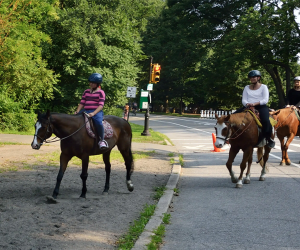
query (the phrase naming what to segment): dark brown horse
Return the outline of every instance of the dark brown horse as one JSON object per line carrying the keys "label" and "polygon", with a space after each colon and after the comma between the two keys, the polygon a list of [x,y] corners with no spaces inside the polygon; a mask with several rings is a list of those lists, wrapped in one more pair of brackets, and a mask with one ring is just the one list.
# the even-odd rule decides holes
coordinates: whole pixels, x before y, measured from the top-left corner
{"label": "dark brown horse", "polygon": [[[270,112],[270,113],[277,122],[275,128],[277,136],[281,144],[282,155],[282,159],[280,165],[290,165],[291,163],[290,159],[289,159],[287,151],[290,144],[294,138],[295,136],[299,136],[300,134],[298,130],[300,123],[293,109],[289,107],[288,108],[280,109],[279,110]],[[284,138],[287,137],[287,139],[285,143],[284,142]]]}
{"label": "dark brown horse", "polygon": [[[244,184],[250,184],[250,172],[253,156],[253,149],[255,148],[258,141],[258,134],[259,132],[258,127],[253,117],[249,112],[239,113],[219,117],[216,113],[217,122],[215,127],[216,133],[216,139],[215,146],[218,148],[222,148],[227,141],[231,144],[228,160],[226,164],[228,170],[231,177],[231,181],[236,184],[236,188],[241,188],[243,184],[243,173],[248,162],[246,177],[244,180]],[[267,168],[266,167],[266,163],[269,157],[270,149],[266,144],[265,140],[259,145],[257,152],[257,156],[260,161],[260,164],[262,167],[261,175],[259,179],[260,181],[264,181]],[[240,149],[244,152],[242,161],[240,165],[240,174],[238,178],[236,178],[234,173],[232,170],[232,164],[234,160]],[[263,155],[263,147],[265,151]],[[274,138],[274,135],[271,136]]]}
{"label": "dark brown horse", "polygon": [[127,187],[129,191],[133,191],[134,187],[130,178],[134,169],[133,158],[131,148],[132,132],[129,123],[123,119],[115,116],[104,116],[104,119],[110,124],[113,129],[113,136],[107,140],[109,147],[100,150],[95,139],[91,138],[87,133],[85,126],[85,121],[83,115],[72,115],[56,113],[50,113],[48,110],[46,114],[38,114],[38,119],[35,125],[35,133],[33,141],[31,145],[33,149],[39,149],[44,142],[54,133],[61,140],[60,144],[61,148],[60,163],[60,167],[55,188],[52,196],[54,202],[59,192],[59,188],[68,163],[74,155],[82,160],[82,172],[80,176],[82,180],[82,191],[80,197],[85,198],[87,190],[86,186],[86,182],[88,175],[89,156],[103,154],[103,160],[105,164],[106,180],[103,193],[108,193],[109,188],[110,174],[111,170],[110,157],[111,150],[117,145],[118,148],[124,159],[127,172],[126,179]]}

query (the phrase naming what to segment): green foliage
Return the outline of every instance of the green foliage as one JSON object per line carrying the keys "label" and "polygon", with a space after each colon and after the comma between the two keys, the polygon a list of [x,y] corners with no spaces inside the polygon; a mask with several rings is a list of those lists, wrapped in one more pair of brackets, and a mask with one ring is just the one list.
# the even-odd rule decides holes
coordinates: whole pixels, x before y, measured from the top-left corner
{"label": "green foliage", "polygon": [[[10,16],[8,20],[10,24],[9,29],[4,33],[0,32],[0,38],[5,40],[0,55],[0,76],[1,92],[6,92],[9,98],[19,103],[20,107],[24,108],[28,110],[38,105],[38,101],[42,98],[50,99],[52,97],[53,87],[57,80],[52,70],[47,69],[47,62],[42,57],[42,50],[40,46],[41,42],[51,43],[50,38],[46,34],[39,30],[41,21],[47,16],[49,18],[53,17],[53,9],[50,3],[46,2],[41,2],[37,0],[30,1],[15,1],[12,5],[9,0],[1,2],[1,13],[0,19]],[[8,6],[14,6],[14,8]]]}
{"label": "green foliage", "polygon": [[119,250],[127,250],[132,249],[136,240],[138,239],[139,235],[143,232],[144,228],[154,213],[156,206],[157,205],[150,205],[146,204],[139,218],[139,219],[134,221],[132,226],[130,226],[129,231],[127,234],[122,237],[117,241],[118,247]]}

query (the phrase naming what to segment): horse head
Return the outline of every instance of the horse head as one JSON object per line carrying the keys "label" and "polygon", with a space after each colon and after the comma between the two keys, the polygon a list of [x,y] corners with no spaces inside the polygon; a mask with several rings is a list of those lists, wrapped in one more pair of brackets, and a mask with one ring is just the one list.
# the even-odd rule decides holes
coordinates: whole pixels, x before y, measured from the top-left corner
{"label": "horse head", "polygon": [[230,131],[230,126],[229,122],[230,116],[231,115],[218,117],[218,116],[216,113],[215,116],[217,120],[217,122],[215,126],[216,135],[216,139],[215,146],[218,148],[222,148],[227,141],[227,140],[230,136],[231,130]]}
{"label": "horse head", "polygon": [[278,120],[278,116],[281,110],[276,110],[278,111],[270,111],[269,114],[277,121]]}
{"label": "horse head", "polygon": [[52,134],[53,130],[51,126],[50,117],[50,111],[48,110],[46,114],[41,114],[39,111],[37,117],[38,119],[35,125],[35,132],[33,141],[31,145],[33,149],[34,149],[38,150],[46,139],[48,139]]}

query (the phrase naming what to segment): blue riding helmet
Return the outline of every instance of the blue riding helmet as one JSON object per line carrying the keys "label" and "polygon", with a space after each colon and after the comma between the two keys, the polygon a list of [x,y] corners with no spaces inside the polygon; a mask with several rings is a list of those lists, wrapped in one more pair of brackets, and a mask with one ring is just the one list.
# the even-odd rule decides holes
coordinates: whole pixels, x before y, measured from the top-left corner
{"label": "blue riding helmet", "polygon": [[103,79],[101,74],[98,73],[94,73],[89,76],[88,81],[92,83],[96,83],[98,86],[102,83],[102,79]]}
{"label": "blue riding helmet", "polygon": [[294,81],[300,81],[300,76],[298,76],[294,78]]}
{"label": "blue riding helmet", "polygon": [[253,77],[260,76],[261,78],[261,74],[260,71],[256,70],[253,70],[248,73],[248,78]]}

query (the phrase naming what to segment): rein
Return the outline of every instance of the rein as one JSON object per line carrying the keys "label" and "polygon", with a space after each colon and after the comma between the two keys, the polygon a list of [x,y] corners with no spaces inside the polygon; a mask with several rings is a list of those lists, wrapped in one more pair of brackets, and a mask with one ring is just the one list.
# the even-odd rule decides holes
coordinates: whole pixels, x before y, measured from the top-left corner
{"label": "rein", "polygon": [[[244,133],[247,128],[248,130],[248,128],[254,119],[254,117],[249,124],[248,124],[246,128],[243,129],[241,133],[236,136],[237,137],[231,138],[231,137],[237,133],[240,129],[239,127],[238,130],[233,133],[233,135],[232,135],[227,139],[229,140],[233,140],[237,138],[242,134]],[[243,121],[245,121],[244,120],[246,116],[248,111],[246,109],[245,115],[243,119]],[[244,125],[244,122],[241,122],[243,123]],[[229,131],[229,129],[227,130]],[[227,133],[229,134],[229,132]]]}
{"label": "rein", "polygon": [[48,132],[50,132],[49,128],[51,123],[51,116],[49,116],[48,121],[47,130],[43,139],[39,136],[35,134],[34,137],[36,136],[37,137],[41,140],[42,140],[42,143],[51,143],[59,141],[61,141],[70,137],[74,135],[75,134],[85,126],[88,121],[89,123],[89,119],[91,119],[91,117],[89,117],[89,118],[81,127],[71,134],[63,138],[55,139],[58,138],[57,136],[52,139],[47,141],[47,139],[45,139]]}
{"label": "rein", "polygon": [[275,131],[279,130],[277,129],[281,127],[281,126],[293,112],[294,111],[292,108],[289,114],[280,124],[275,130]]}

